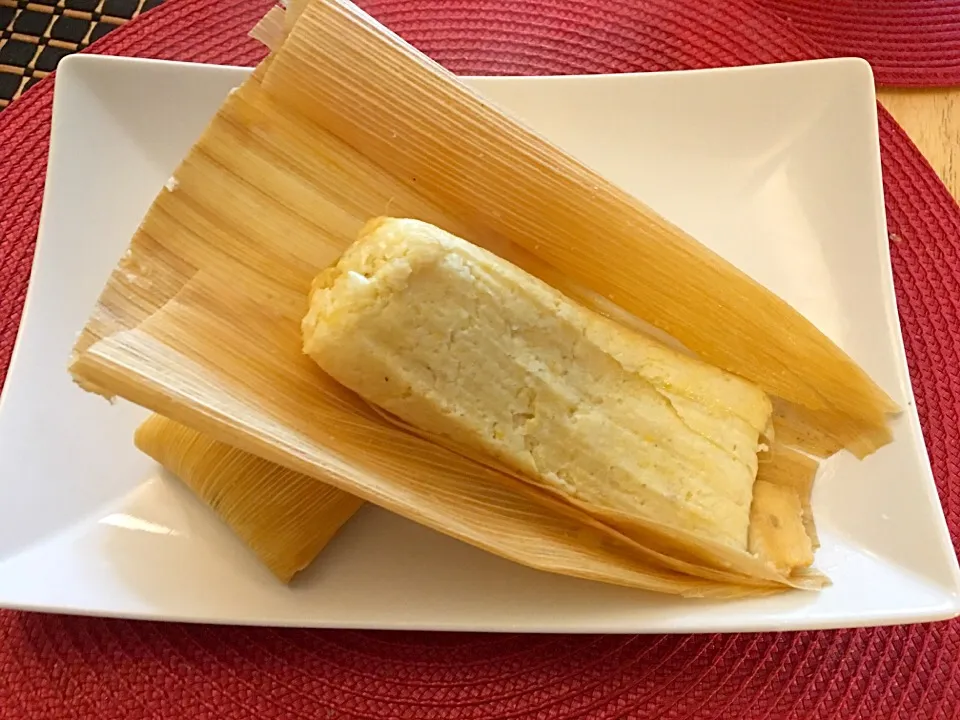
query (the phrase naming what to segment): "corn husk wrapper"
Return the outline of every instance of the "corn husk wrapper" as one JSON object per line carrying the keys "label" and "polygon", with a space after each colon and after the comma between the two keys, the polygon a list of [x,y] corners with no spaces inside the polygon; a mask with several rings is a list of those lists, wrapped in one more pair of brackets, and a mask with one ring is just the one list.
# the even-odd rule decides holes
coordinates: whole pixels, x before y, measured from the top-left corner
{"label": "corn husk wrapper", "polygon": [[[338,487],[432,527],[533,567],[668,592],[716,594],[718,585],[662,568],[655,557],[577,509],[532,497],[510,478],[387,424],[300,355],[298,325],[311,279],[351,242],[365,219],[385,212],[424,219],[488,247],[520,246],[529,259],[656,322],[712,361],[785,395],[876,425],[893,405],[840,351],[784,304],[630,198],[491,109],[431,63],[350,6],[335,2],[310,3],[286,42],[222,108],[211,126],[177,172],[175,191],[161,191],[77,344],[72,370],[81,385],[106,395],[121,395],[235,446]],[[420,158],[406,148],[423,140]],[[444,120],[424,118],[441,106]]]}
{"label": "corn husk wrapper", "polygon": [[[289,4],[282,24],[280,8],[266,18],[258,37],[271,48],[278,47],[307,8],[311,11],[280,57],[284,72],[273,74],[266,85],[309,118],[314,118],[401,178],[412,178],[420,192],[474,223],[472,240],[505,257],[597,311],[615,318],[639,317],[673,337],[711,363],[756,382],[770,394],[782,398],[780,423],[794,445],[821,458],[845,447],[861,459],[892,439],[885,417],[899,408],[857,365],[794,309],[644,206],[518,124],[505,121],[495,108],[347,2],[329,3],[323,14],[305,0]],[[360,42],[361,33],[337,33],[349,13],[386,43]],[[402,127],[405,144],[391,143],[394,119],[389,109],[399,100],[407,108]],[[320,48],[338,62],[325,64],[326,74],[314,73],[306,59],[312,48]],[[589,198],[589,202],[564,203],[557,198]],[[357,94],[343,97],[352,82],[357,82]],[[481,225],[487,232],[486,243],[477,238]],[[352,55],[345,47],[358,36]],[[434,113],[435,105],[452,111]]]}
{"label": "corn husk wrapper", "polygon": [[363,504],[362,500],[330,486],[214,440],[208,436],[154,414],[140,426],[135,435],[135,445],[181,479],[196,495],[209,505],[281,582],[289,582],[296,573],[308,566]]}

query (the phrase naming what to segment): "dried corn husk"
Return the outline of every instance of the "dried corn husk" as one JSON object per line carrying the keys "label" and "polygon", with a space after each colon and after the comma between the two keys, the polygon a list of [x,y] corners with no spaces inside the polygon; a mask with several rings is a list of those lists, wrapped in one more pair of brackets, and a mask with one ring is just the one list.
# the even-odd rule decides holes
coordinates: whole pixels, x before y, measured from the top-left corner
{"label": "dried corn husk", "polygon": [[265,16],[261,19],[249,33],[250,37],[271,48],[279,45],[285,37],[288,30],[287,23],[291,23],[298,13],[289,9],[285,11],[283,7],[275,6],[269,10]]}
{"label": "dried corn husk", "polygon": [[[177,187],[158,196],[77,343],[72,372],[81,386],[106,395],[121,395],[237,447],[321,480],[461,539],[534,567],[669,592],[717,593],[719,585],[664,569],[656,556],[585,514],[524,493],[513,479],[392,427],[299,354],[298,328],[311,278],[349,245],[365,219],[387,212],[426,220],[487,247],[523,248],[517,263],[538,275],[550,274],[617,302],[674,334],[702,355],[790,399],[840,413],[867,429],[881,427],[892,404],[840,351],[783,303],[639,204],[482,103],[444,72],[345,3],[310,2],[286,41],[227,102],[176,173]],[[423,117],[441,107],[451,124]],[[422,142],[423,157],[413,157],[406,144]]]}
{"label": "dried corn husk", "polygon": [[135,435],[135,445],[177,476],[208,504],[273,573],[283,582],[289,582],[295,574],[310,564],[363,503],[360,499],[250,454],[215,441],[211,437],[154,414],[140,426]]}
{"label": "dried corn husk", "polygon": [[[182,479],[199,497],[212,507],[239,537],[282,582],[289,582],[295,574],[311,563],[363,503],[358,499],[338,489],[213,440],[209,436],[154,414],[138,428],[135,438],[137,447]],[[764,476],[769,482],[810,483],[792,464],[782,468],[771,456],[760,466],[766,469]],[[726,589],[703,586],[697,594],[724,596],[761,592],[761,588],[739,589],[735,585]],[[763,516],[776,511],[767,505],[768,495],[755,498],[754,513]],[[682,563],[673,563],[680,571],[689,571]],[[763,559],[773,562],[780,560],[778,554]],[[595,579],[618,582],[614,579],[600,577]]]}
{"label": "dried corn husk", "polygon": [[[655,522],[638,522],[636,518],[605,510],[562,496],[562,501],[603,522],[605,527],[616,528],[632,541],[638,543],[655,563],[683,573],[721,582],[743,584],[745,576],[752,583],[764,584],[771,583],[805,589],[818,589],[829,583],[829,579],[815,570],[808,571],[803,567],[790,568],[781,560],[786,551],[770,553],[764,548],[749,547],[750,553],[737,552],[726,545],[700,535],[692,538],[686,529]],[[450,449],[482,466],[494,469],[525,484],[529,482],[528,478],[491,458],[468,447],[451,441],[446,437],[423,431],[383,411],[377,410],[387,421],[408,432]],[[778,482],[777,478],[785,478],[799,485],[807,475],[794,467],[783,467],[784,455],[777,455],[762,463],[758,481]],[[778,499],[768,493],[759,498],[753,497],[751,514],[776,514]],[[811,514],[804,527],[815,548],[817,543]],[[809,514],[809,492],[805,497],[799,489],[795,491]],[[812,488],[813,473],[808,478]]]}

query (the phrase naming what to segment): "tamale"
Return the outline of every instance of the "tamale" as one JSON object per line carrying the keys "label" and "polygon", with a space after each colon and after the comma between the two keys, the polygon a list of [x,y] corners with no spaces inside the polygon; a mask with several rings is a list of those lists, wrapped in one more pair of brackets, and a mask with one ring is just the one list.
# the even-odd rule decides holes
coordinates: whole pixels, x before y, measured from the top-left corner
{"label": "tamale", "polygon": [[[310,2],[288,38],[240,90],[229,97],[205,134],[176,171],[176,190],[162,190],[131,243],[130,256],[113,275],[79,341],[71,370],[82,386],[105,395],[121,395],[243,449],[326,482],[444,532],[532,566],[636,586],[686,592],[697,585],[662,573],[617,552],[604,555],[567,543],[581,521],[538,527],[557,518],[504,482],[501,476],[400,430],[366,411],[299,354],[299,322],[311,279],[352,243],[364,220],[386,212],[424,219],[484,246],[517,245],[552,273],[550,282],[566,292],[565,282],[615,302],[667,329],[681,323],[699,342],[681,339],[702,356],[777,393],[781,383],[786,397],[818,406],[840,403],[859,428],[883,426],[882,410],[892,407],[833,345],[762,288],[553,147],[520,128],[349,5],[332,2]],[[436,109],[422,158],[411,158],[421,140],[421,115]],[[385,121],[392,126],[381,142],[367,143],[365,137],[382,129]],[[606,529],[595,528],[593,550],[609,541]],[[671,300],[658,311],[661,291]],[[685,310],[677,300],[691,298]]]}
{"label": "tamale", "polygon": [[674,526],[746,551],[760,435],[767,430],[772,406],[763,392],[752,384],[622,328],[567,299],[556,290],[501,259],[457,237],[420,221],[383,218],[370,222],[339,262],[316,278],[303,328],[305,350],[327,373],[368,400],[430,434],[487,453],[551,493],[577,501],[602,518],[611,513]]}
{"label": "tamale", "polygon": [[210,506],[271,571],[283,582],[289,582],[295,574],[309,565],[363,503],[358,498],[225,444],[158,415],[153,415],[140,426],[135,435],[136,446],[182,480],[198,496]]}

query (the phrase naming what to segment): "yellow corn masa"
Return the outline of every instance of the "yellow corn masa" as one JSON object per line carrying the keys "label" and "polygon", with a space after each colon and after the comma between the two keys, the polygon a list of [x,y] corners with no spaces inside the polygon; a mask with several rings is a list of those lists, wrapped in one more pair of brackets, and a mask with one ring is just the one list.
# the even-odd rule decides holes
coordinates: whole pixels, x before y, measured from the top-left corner
{"label": "yellow corn masa", "polygon": [[353,246],[314,282],[309,311],[303,323],[305,351],[330,375],[371,402],[424,431],[489,455],[543,488],[599,511],[676,526],[745,551],[760,435],[768,426],[772,406],[764,393],[753,384],[677,352],[648,337],[627,330],[567,299],[561,293],[498,257],[433,226],[415,220],[381,219],[369,223]]}

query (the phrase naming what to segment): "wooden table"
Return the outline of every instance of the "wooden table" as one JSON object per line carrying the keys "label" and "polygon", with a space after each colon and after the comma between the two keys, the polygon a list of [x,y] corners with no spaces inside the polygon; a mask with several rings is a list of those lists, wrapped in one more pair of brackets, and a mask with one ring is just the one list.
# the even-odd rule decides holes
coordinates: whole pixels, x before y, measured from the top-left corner
{"label": "wooden table", "polygon": [[960,200],[960,88],[949,89],[911,90],[878,90],[878,98],[906,131],[939,175],[956,199]]}

